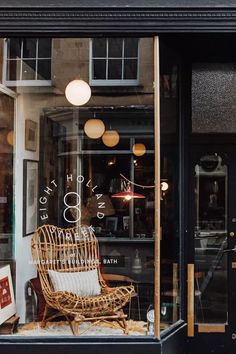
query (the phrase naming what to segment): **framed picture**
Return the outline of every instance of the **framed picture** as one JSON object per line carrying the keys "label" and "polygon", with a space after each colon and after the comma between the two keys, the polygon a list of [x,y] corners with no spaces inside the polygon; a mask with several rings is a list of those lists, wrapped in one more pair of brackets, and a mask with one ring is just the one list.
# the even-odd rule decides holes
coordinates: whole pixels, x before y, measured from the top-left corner
{"label": "framed picture", "polygon": [[118,217],[106,217],[106,229],[112,232],[117,231],[118,219]]}
{"label": "framed picture", "polygon": [[32,151],[36,151],[37,147],[37,142],[38,128],[38,124],[35,122],[31,120],[27,119],[25,122],[25,149],[28,150]]}
{"label": "framed picture", "polygon": [[38,161],[30,160],[24,160],[23,163],[23,203],[23,237],[31,234],[35,231],[38,226]]}
{"label": "framed picture", "polygon": [[129,230],[130,216],[123,216],[123,230],[125,231]]}
{"label": "framed picture", "polygon": [[13,287],[12,282],[10,267],[11,266],[7,265],[1,268],[0,269],[0,325],[11,317],[16,313],[16,307],[15,303]]}

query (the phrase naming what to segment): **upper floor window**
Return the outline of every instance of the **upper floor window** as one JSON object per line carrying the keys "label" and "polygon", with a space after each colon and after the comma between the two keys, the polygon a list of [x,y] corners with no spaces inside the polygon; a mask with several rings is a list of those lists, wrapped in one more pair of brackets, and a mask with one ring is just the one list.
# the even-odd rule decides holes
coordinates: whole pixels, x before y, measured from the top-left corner
{"label": "upper floor window", "polygon": [[138,79],[139,40],[136,38],[95,38],[91,40],[91,49],[90,72],[90,83],[95,86],[104,85],[115,85],[119,86],[132,85],[138,85]]}
{"label": "upper floor window", "polygon": [[7,86],[47,86],[51,84],[51,39],[45,38],[27,38],[23,39],[19,38],[6,39],[5,58],[5,81]]}

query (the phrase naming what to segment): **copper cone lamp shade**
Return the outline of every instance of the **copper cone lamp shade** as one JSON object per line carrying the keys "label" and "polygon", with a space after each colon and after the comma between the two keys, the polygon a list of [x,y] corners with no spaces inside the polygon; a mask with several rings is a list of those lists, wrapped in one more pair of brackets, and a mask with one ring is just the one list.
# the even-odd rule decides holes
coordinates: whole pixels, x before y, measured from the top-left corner
{"label": "copper cone lamp shade", "polygon": [[145,198],[145,196],[141,194],[133,192],[130,187],[131,186],[127,186],[127,187],[126,191],[117,193],[112,195],[113,198],[120,198],[124,199],[128,201],[132,199],[141,199]]}

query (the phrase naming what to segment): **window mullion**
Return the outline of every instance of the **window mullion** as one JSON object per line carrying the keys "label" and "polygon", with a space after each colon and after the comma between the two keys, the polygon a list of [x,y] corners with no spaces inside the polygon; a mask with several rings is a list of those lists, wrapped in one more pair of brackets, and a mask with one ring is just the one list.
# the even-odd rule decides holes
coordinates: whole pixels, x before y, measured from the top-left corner
{"label": "window mullion", "polygon": [[22,76],[23,64],[23,51],[24,47],[23,49],[24,41],[22,38],[21,43],[21,49],[20,64],[20,76],[19,80],[22,80]]}
{"label": "window mullion", "polygon": [[106,39],[106,80],[110,79],[108,77],[108,69],[109,61],[108,58],[109,60],[108,55],[109,57],[108,50],[109,48],[108,43],[108,39]]}
{"label": "window mullion", "polygon": [[125,39],[123,39],[122,42],[122,75],[121,80],[124,80],[124,47]]}
{"label": "window mullion", "polygon": [[38,51],[39,39],[37,39],[36,42],[36,50],[35,65],[35,80],[37,80],[38,72]]}

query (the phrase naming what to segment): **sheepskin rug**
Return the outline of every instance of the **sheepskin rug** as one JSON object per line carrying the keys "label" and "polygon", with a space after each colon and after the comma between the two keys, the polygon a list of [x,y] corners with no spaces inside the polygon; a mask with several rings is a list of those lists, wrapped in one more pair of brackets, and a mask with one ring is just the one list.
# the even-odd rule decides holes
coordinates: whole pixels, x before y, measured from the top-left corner
{"label": "sheepskin rug", "polygon": [[[48,322],[45,328],[40,328],[40,322],[33,322],[26,324],[18,326],[18,330],[16,335],[21,336],[73,336],[69,323],[65,321],[61,321],[59,322]],[[79,335],[88,336],[109,336],[113,335],[126,336],[122,330],[119,326],[114,320],[110,322],[100,322],[95,324],[91,322],[84,322],[79,325]],[[129,320],[127,322],[130,336],[145,336],[147,332],[147,326],[146,322]]]}

